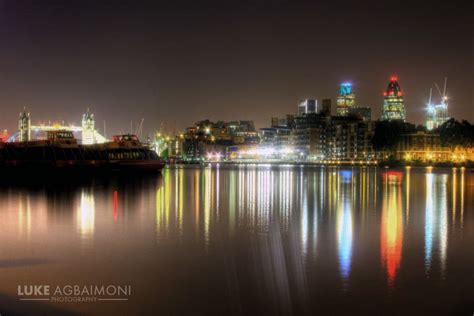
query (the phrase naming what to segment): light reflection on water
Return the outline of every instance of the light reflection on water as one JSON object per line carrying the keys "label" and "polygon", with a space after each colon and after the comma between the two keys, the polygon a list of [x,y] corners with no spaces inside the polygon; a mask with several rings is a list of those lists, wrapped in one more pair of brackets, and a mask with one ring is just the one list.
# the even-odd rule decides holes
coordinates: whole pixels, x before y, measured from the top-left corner
{"label": "light reflection on water", "polygon": [[338,204],[337,215],[337,226],[338,244],[339,264],[342,278],[346,280],[349,276],[351,265],[352,249],[353,227],[351,200],[349,196],[350,192],[346,185],[342,184],[345,187],[337,193],[340,194],[340,199]]}
{"label": "light reflection on water", "polygon": [[[425,268],[427,275],[430,272],[433,261],[433,253],[434,243],[437,242],[438,244],[437,252],[439,253],[439,258],[441,274],[444,277],[446,270],[446,262],[448,242],[448,229],[447,190],[448,174],[435,175],[431,172],[426,174],[426,197],[425,228]],[[452,197],[454,202],[456,198],[456,190],[454,190]],[[457,212],[454,208],[452,212]]]}
{"label": "light reflection on water", "polygon": [[95,206],[94,197],[93,193],[85,189],[82,189],[81,193],[79,206],[77,212],[77,222],[81,238],[86,241],[93,239],[95,222]]}
{"label": "light reflection on water", "polygon": [[385,174],[385,180],[383,184],[382,211],[381,230],[381,238],[380,242],[381,246],[381,254],[382,262],[386,270],[388,283],[389,287],[393,287],[398,270],[400,266],[403,244],[403,206],[401,202],[402,197],[401,192],[401,183],[403,175],[402,173],[396,173],[394,174]]}
{"label": "light reflection on water", "polygon": [[[468,288],[469,276],[462,275],[473,259],[473,254],[458,253],[473,243],[472,195],[473,176],[463,169],[444,170],[406,169],[389,171],[372,168],[304,168],[289,166],[247,166],[232,167],[222,166],[166,169],[161,176],[97,179],[64,186],[0,186],[1,251],[3,258],[18,259],[38,256],[55,262],[49,281],[74,279],[84,283],[96,282],[105,276],[98,271],[97,266],[107,266],[107,278],[117,282],[133,280],[141,295],[140,303],[128,302],[114,310],[133,312],[148,304],[164,312],[185,311],[187,307],[199,312],[245,312],[296,313],[323,310],[349,311],[362,305],[364,296],[385,299],[384,288],[395,298],[392,308],[406,301],[416,286],[437,287],[439,297],[432,299],[434,311],[444,302],[460,302],[448,295]],[[2,270],[5,281],[0,288],[3,293],[14,293],[19,277],[44,282],[39,271],[48,271],[48,265],[16,271],[15,277]],[[73,306],[73,310],[90,313],[96,311],[90,306]],[[466,284],[451,281],[464,277]],[[215,309],[209,300],[220,302]],[[72,278],[71,270],[82,272]],[[197,270],[189,275],[190,266]],[[159,299],[152,293],[162,293]],[[455,285],[458,291],[449,291]]]}

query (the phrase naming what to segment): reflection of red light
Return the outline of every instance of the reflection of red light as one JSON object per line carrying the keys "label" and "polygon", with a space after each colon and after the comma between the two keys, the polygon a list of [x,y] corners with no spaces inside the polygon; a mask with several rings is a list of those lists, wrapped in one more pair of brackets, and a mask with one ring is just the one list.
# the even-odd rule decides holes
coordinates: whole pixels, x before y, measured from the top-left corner
{"label": "reflection of red light", "polygon": [[113,200],[113,213],[114,221],[117,222],[118,218],[118,192],[116,191],[114,191]]}
{"label": "reflection of red light", "polygon": [[401,195],[401,189],[397,186],[387,186],[383,196],[381,228],[380,243],[381,246],[380,251],[382,265],[385,267],[387,275],[387,279],[389,287],[393,287],[401,262],[403,242],[403,221]]}
{"label": "reflection of red light", "polygon": [[386,96],[387,96],[387,92],[383,92],[383,95]]}
{"label": "reflection of red light", "polygon": [[398,80],[397,76],[391,76],[390,80],[393,81],[397,81]]}
{"label": "reflection of red light", "polygon": [[399,184],[401,184],[403,177],[403,172],[395,171],[387,171],[387,172],[382,173],[384,182]]}
{"label": "reflection of red light", "polygon": [[[390,232],[386,232],[391,228],[383,227],[382,226],[381,254],[381,258],[383,263],[386,267],[387,273],[387,278],[389,286],[393,286],[394,281],[399,267],[401,262],[402,246],[402,234],[399,228],[392,228],[397,230],[396,236],[390,236]],[[395,239],[391,240],[392,237],[395,237]]]}
{"label": "reflection of red light", "polygon": [[403,172],[395,171],[391,170],[393,171],[388,171],[387,174],[390,175],[395,176],[401,179],[403,176]]}

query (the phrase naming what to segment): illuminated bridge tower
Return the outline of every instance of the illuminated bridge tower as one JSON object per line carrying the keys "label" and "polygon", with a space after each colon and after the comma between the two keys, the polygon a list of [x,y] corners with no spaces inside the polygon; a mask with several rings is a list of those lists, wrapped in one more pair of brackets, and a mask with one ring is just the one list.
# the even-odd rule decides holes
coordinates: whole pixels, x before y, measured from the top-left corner
{"label": "illuminated bridge tower", "polygon": [[337,98],[337,115],[340,116],[347,116],[352,108],[355,108],[355,95],[352,90],[352,84],[349,82],[343,82],[340,87],[340,93],[338,97]]}
{"label": "illuminated bridge tower", "polygon": [[406,117],[406,113],[405,108],[402,91],[398,83],[396,76],[392,76],[385,92],[384,93],[384,100],[382,112],[382,120],[389,120],[387,121],[396,120],[401,120],[405,121]]}
{"label": "illuminated bridge tower", "polygon": [[26,113],[26,109],[24,109],[24,110],[19,116],[19,141],[23,142],[28,141],[30,141],[31,137],[31,123],[30,114]]}
{"label": "illuminated bridge tower", "polygon": [[83,114],[82,123],[82,144],[92,144],[96,143],[95,134],[95,124],[94,115],[87,109],[87,113]]}

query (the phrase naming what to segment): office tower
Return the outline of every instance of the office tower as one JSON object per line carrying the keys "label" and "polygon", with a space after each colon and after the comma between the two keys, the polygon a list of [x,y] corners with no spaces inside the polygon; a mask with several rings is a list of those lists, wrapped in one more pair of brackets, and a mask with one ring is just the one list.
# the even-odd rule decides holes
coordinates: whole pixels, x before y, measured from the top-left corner
{"label": "office tower", "polygon": [[353,92],[352,88],[352,84],[349,82],[343,82],[340,87],[340,92],[338,97],[337,98],[337,111],[336,109],[337,116],[346,116],[350,113],[349,112],[350,109],[355,107],[355,95]]}
{"label": "office tower", "polygon": [[301,115],[311,113],[316,113],[317,111],[317,100],[313,99],[306,99],[302,101],[301,101],[298,106],[298,115]]}
{"label": "office tower", "polygon": [[326,116],[330,116],[331,114],[331,99],[323,99],[322,102],[322,106],[321,113]]}
{"label": "office tower", "polygon": [[405,107],[404,103],[403,94],[399,84],[396,76],[392,76],[385,92],[384,93],[384,99],[382,113],[382,120],[401,120],[405,121],[406,117]]}

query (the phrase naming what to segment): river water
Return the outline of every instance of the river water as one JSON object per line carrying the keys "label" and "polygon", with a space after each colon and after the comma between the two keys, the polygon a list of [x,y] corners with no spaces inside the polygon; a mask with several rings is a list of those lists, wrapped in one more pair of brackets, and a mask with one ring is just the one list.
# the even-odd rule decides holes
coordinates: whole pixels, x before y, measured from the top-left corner
{"label": "river water", "polygon": [[[394,170],[370,168],[325,168],[290,166],[220,166],[207,167],[183,167],[164,169],[161,175],[97,177],[65,180],[43,179],[10,179],[0,185],[0,314],[124,314],[128,315],[207,314],[235,315],[242,314],[300,315],[309,314],[448,315],[474,312],[474,174],[471,170],[416,168]],[[131,293],[115,296],[118,300],[58,302],[49,295],[31,296],[19,295],[19,287],[28,289],[29,285],[47,285],[52,289],[67,286],[129,286]],[[25,298],[42,298],[42,300],[19,300]]]}

